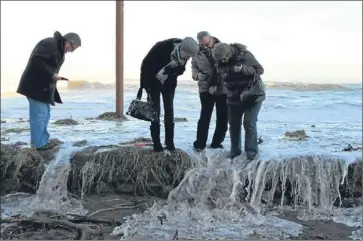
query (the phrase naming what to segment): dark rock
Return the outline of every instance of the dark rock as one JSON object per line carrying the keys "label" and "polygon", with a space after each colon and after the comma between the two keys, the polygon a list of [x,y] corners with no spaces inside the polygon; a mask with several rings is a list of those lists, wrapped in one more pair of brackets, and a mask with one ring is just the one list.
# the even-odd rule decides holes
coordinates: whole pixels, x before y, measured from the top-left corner
{"label": "dark rock", "polygon": [[75,120],[68,118],[64,119],[63,119],[55,121],[53,124],[58,125],[78,125],[79,123]]}
{"label": "dark rock", "polygon": [[286,138],[294,139],[303,140],[304,140],[309,137],[306,134],[305,130],[296,130],[298,131],[289,132],[289,131],[284,134]]}
{"label": "dark rock", "polygon": [[87,140],[81,140],[83,141],[78,141],[72,144],[74,145],[71,146],[81,147],[87,145],[88,141],[87,143]]}
{"label": "dark rock", "polygon": [[98,120],[102,120],[115,121],[113,120],[122,121],[126,121],[128,120],[126,116],[124,115],[121,117],[120,117],[115,113],[117,112],[106,112],[102,114],[95,118]]}
{"label": "dark rock", "polygon": [[14,145],[18,147],[25,145],[29,144],[28,143],[19,141],[14,144]]}
{"label": "dark rock", "polygon": [[174,122],[187,122],[188,121],[187,118],[183,117],[175,117],[174,120]]}
{"label": "dark rock", "polygon": [[359,147],[356,148],[352,147],[349,143],[346,149],[345,147],[342,151],[350,152],[352,151],[363,150],[361,149],[363,148]]}

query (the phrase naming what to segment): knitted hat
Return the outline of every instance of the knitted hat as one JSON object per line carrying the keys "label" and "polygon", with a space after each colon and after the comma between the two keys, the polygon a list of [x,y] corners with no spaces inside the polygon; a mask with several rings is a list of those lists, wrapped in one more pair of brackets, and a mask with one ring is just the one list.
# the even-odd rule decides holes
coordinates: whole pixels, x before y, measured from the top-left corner
{"label": "knitted hat", "polygon": [[218,61],[226,59],[232,56],[233,52],[233,48],[229,44],[223,43],[219,43],[215,45],[212,51],[213,57]]}
{"label": "knitted hat", "polygon": [[191,37],[187,37],[182,40],[183,41],[179,44],[180,50],[181,51],[183,51],[191,55],[192,56],[196,56],[198,54],[199,50],[199,45],[197,41],[196,41]]}
{"label": "knitted hat", "polygon": [[72,32],[65,34],[63,37],[64,40],[67,41],[68,41],[77,46],[81,46],[81,39],[79,35],[75,33]]}
{"label": "knitted hat", "polygon": [[197,40],[200,41],[205,37],[207,37],[211,36],[209,32],[207,31],[202,31],[198,33],[197,36]]}

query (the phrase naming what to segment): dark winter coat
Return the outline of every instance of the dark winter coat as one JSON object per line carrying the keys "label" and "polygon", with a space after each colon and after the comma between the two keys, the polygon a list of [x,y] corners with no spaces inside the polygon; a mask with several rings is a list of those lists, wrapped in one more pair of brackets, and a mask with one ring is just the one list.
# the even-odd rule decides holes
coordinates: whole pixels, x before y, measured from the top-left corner
{"label": "dark winter coat", "polygon": [[[198,54],[193,58],[191,62],[192,68],[192,78],[198,82],[199,93],[209,92],[209,88],[212,86],[217,86],[217,90],[215,95],[225,94],[225,90],[223,82],[219,77],[217,73],[217,70],[215,66],[215,61],[212,55],[210,48],[206,48],[200,45],[200,50]],[[198,80],[197,76],[200,72],[207,76],[207,80]],[[213,37],[215,42],[213,43],[221,43],[217,38]]]}
{"label": "dark winter coat", "polygon": [[[217,65],[217,70],[219,74],[223,80],[226,88],[227,94],[227,98],[228,104],[235,105],[250,104],[258,102],[262,102],[266,99],[264,85],[260,76],[265,72],[262,66],[256,59],[252,53],[248,51],[244,45],[240,44],[230,44],[233,48],[234,52],[232,56],[227,63],[220,62],[216,63]],[[264,95],[258,96],[249,103],[242,103],[241,98],[241,94],[243,90],[247,87],[250,81],[252,81],[262,87],[260,89],[263,94]],[[241,73],[236,73],[233,66],[241,64],[243,65]]]}
{"label": "dark winter coat", "polygon": [[65,52],[64,51],[64,41],[62,36],[57,30],[52,37],[46,38],[37,43],[31,54],[26,67],[22,75],[18,86],[17,93],[41,102],[50,104],[54,101],[58,103],[62,103],[59,93],[52,78],[53,75],[58,73],[64,61]]}
{"label": "dark winter coat", "polygon": [[168,68],[165,69],[165,73],[168,74],[168,78],[164,84],[162,85],[156,76],[161,69],[167,65],[168,65],[171,60],[171,55],[176,45],[180,43],[183,40],[176,38],[173,38],[157,42],[150,50],[143,60],[141,65],[140,82],[141,88],[153,90],[157,90],[168,89],[176,88],[177,84],[177,77],[183,74],[185,70],[185,64],[172,69]]}

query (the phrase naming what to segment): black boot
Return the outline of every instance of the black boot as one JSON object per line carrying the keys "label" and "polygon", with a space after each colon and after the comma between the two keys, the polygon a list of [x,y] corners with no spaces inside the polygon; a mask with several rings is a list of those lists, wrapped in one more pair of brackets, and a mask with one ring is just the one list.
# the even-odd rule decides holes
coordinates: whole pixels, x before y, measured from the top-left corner
{"label": "black boot", "polygon": [[167,150],[172,151],[176,150],[175,149],[174,140],[174,123],[168,124],[165,123],[165,143]]}
{"label": "black boot", "polygon": [[150,127],[152,142],[153,140],[153,146],[154,152],[162,152],[163,150],[163,146],[161,145],[160,136],[160,124],[152,123]]}
{"label": "black boot", "polygon": [[231,126],[230,129],[230,135],[231,147],[229,157],[230,158],[232,159],[240,155],[241,155],[242,151],[241,150],[241,127],[239,126]]}
{"label": "black boot", "polygon": [[199,152],[204,150],[205,148],[205,147],[199,144],[197,140],[193,142],[193,146],[195,151]]}
{"label": "black boot", "polygon": [[211,149],[222,149],[225,147],[221,144],[218,144],[212,143],[210,146]]}

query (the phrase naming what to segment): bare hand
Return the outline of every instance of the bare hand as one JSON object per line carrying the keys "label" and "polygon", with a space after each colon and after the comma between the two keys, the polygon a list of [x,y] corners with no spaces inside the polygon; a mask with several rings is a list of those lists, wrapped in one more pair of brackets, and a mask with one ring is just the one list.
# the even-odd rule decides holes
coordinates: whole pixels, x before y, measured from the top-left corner
{"label": "bare hand", "polygon": [[217,90],[217,86],[210,86],[209,89],[209,93],[211,94],[215,94]]}
{"label": "bare hand", "polygon": [[168,77],[168,75],[166,74],[164,74],[164,70],[166,69],[162,68],[158,73],[156,76],[156,78],[161,82],[159,83],[164,84]]}

